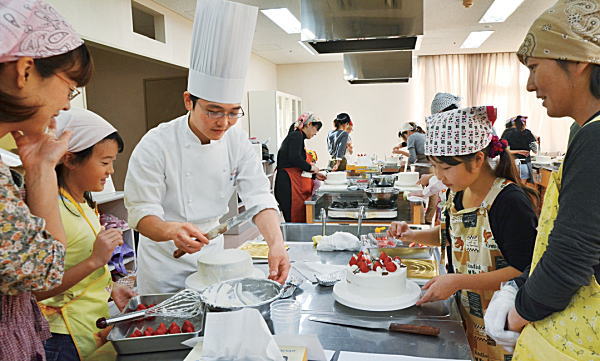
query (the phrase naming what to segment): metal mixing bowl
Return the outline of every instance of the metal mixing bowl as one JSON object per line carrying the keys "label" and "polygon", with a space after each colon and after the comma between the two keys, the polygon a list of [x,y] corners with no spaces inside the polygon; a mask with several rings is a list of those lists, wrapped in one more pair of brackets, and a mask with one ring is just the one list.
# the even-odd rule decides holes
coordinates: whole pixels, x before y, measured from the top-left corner
{"label": "metal mixing bowl", "polygon": [[389,187],[377,187],[373,188],[369,188],[365,190],[366,196],[367,194],[368,199],[376,203],[380,202],[385,203],[395,203],[397,198],[400,191],[398,189]]}
{"label": "metal mixing bowl", "polygon": [[255,308],[264,315],[268,315],[271,303],[281,297],[283,289],[282,285],[277,282],[268,279],[250,278],[241,278],[219,282],[209,287],[202,291],[201,296],[203,301],[211,311],[232,311],[239,310],[243,308]]}

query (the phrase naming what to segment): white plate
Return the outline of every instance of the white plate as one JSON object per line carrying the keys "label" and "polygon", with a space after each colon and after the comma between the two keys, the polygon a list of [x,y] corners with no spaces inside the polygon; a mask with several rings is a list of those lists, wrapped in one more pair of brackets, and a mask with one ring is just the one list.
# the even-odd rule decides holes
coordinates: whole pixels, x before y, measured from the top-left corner
{"label": "white plate", "polygon": [[[195,272],[186,278],[185,283],[186,288],[190,288],[195,290],[200,291],[213,284],[207,284],[204,279],[200,276],[199,272]],[[260,278],[265,278],[265,273],[261,270],[257,268],[253,268],[253,272],[246,277]]]}
{"label": "white plate", "polygon": [[391,297],[375,298],[371,296],[365,296],[348,291],[346,282],[343,280],[336,283],[333,289],[334,300],[344,305],[355,309],[369,311],[390,311],[403,309],[413,306],[421,296],[421,290],[419,286],[416,282],[409,280],[406,281],[406,288],[405,293],[397,297]]}

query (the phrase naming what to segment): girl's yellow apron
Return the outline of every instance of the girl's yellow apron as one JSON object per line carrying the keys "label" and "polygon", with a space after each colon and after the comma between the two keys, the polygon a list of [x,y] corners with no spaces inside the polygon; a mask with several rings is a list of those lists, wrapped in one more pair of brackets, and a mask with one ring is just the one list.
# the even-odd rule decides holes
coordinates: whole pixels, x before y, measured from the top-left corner
{"label": "girl's yellow apron", "polygon": [[[457,211],[454,207],[454,193],[450,193],[445,207],[449,212],[450,229],[448,233],[452,247],[452,257],[454,272],[460,274],[476,274],[494,271],[508,265],[494,239],[489,221],[489,211],[498,194],[511,182],[503,178],[497,178],[485,199],[480,206]],[[469,289],[460,291],[460,299],[459,306],[465,326],[468,340],[475,360],[480,361],[503,361],[510,360],[511,354],[498,344],[486,334],[483,317],[495,290],[481,290]]]}
{"label": "girl's yellow apron", "polygon": [[[534,322],[526,326],[519,337],[514,353],[513,360],[522,361],[570,361],[575,360],[596,361],[600,360],[600,286],[596,277],[592,276],[588,285],[580,288],[573,297],[569,305],[561,312],[554,313],[542,320]],[[558,213],[559,205],[558,200],[561,186],[562,174],[562,165],[557,173],[553,173],[545,194],[543,208],[540,217],[536,242],[532,263],[531,272],[533,271],[548,246],[548,238]],[[596,118],[592,122],[600,120],[600,118]]]}
{"label": "girl's yellow apron", "polygon": [[[78,290],[72,297],[66,292],[38,303],[42,312],[52,325],[53,318],[62,317],[64,323],[76,346],[80,359],[84,360],[105,342],[106,331],[101,331],[94,325],[99,317],[108,317],[108,300],[111,293],[112,281],[108,267],[106,265],[101,269],[97,270],[82,280],[86,284],[82,290]],[[65,191],[61,188],[61,195],[74,206],[92,229],[95,237],[99,231],[100,227],[99,220],[91,221],[78,203]],[[92,248],[94,242],[91,242]]]}

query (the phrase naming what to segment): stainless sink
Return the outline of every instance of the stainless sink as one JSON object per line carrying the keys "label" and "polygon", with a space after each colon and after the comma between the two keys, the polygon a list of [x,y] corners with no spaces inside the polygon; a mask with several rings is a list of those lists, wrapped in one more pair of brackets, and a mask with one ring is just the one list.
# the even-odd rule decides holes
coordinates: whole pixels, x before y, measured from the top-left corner
{"label": "stainless sink", "polygon": [[[322,231],[322,225],[319,223],[306,224],[308,223],[283,223],[281,227],[284,239],[287,242],[312,242],[312,237],[316,235],[321,235]],[[328,224],[326,226],[327,236],[339,231],[352,233],[356,235],[357,231],[357,224]],[[389,226],[389,224],[379,225],[367,225],[363,224],[361,228],[361,234],[373,233],[377,227],[385,226]]]}

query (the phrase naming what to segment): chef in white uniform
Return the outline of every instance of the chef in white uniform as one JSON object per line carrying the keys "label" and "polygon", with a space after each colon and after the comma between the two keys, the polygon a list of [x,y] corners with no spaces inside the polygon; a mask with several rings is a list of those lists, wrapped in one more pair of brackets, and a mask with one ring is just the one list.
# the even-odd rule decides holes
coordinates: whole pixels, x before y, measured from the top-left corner
{"label": "chef in white uniform", "polygon": [[[257,17],[257,7],[221,0],[198,0],[193,29],[192,49],[187,91],[183,95],[187,114],[150,130],[141,140],[132,153],[125,182],[125,204],[127,208],[129,225],[140,232],[137,279],[140,294],[173,292],[183,288],[186,277],[197,270],[197,258],[202,253],[217,252],[223,249],[223,236],[208,241],[204,234],[218,224],[218,220],[228,212],[228,202],[234,191],[238,192],[246,208],[257,206],[262,210],[252,219],[269,245],[269,278],[284,283],[289,270],[289,260],[283,244],[277,205],[257,154],[252,148],[247,135],[236,123],[244,114],[240,104],[242,100],[245,80]],[[178,248],[189,253],[178,259],[173,258],[173,252]]]}

